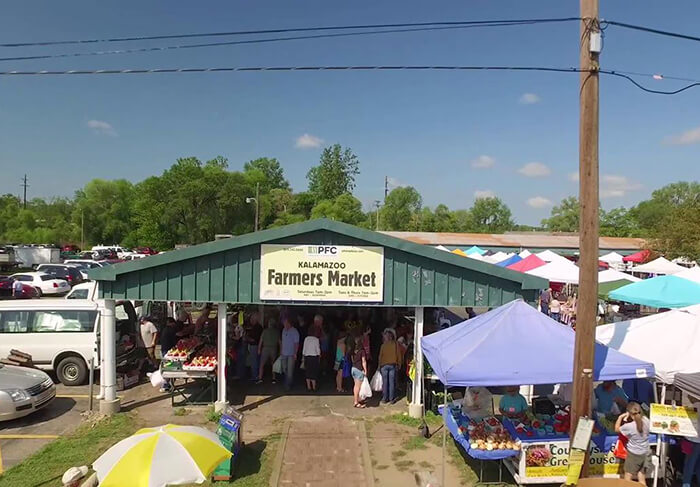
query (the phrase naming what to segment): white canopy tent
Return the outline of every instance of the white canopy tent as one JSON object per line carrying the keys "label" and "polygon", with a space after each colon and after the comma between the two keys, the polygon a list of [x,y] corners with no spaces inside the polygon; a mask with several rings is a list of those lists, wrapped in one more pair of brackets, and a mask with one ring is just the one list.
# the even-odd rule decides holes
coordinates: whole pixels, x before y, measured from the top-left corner
{"label": "white canopy tent", "polygon": [[571,284],[578,284],[579,276],[579,267],[566,259],[562,258],[564,260],[557,260],[528,271],[525,273],[532,275],[545,278],[552,282]]}
{"label": "white canopy tent", "polygon": [[518,254],[521,259],[524,259],[531,255],[531,253],[529,250],[525,249]]}
{"label": "white canopy tent", "polygon": [[450,252],[450,250],[445,247],[441,245],[438,245],[434,247],[439,250]]}
{"label": "white canopy tent", "polygon": [[546,250],[536,254],[539,258],[548,263],[558,261],[564,261],[568,263],[572,263],[568,259],[550,250]]}
{"label": "white canopy tent", "polygon": [[599,258],[600,261],[605,262],[609,264],[615,264],[622,263],[623,261],[623,257],[622,255],[618,253],[613,251],[600,257]]}
{"label": "white canopy tent", "polygon": [[696,266],[691,268],[686,269],[674,275],[678,277],[696,282],[696,283],[700,283],[700,266]]}
{"label": "white canopy tent", "polygon": [[666,384],[671,384],[676,373],[691,373],[700,372],[700,356],[697,352],[700,348],[700,304],[648,316],[643,318],[599,326],[596,330],[596,340],[625,354],[654,364],[657,378]]}
{"label": "white canopy tent", "polygon": [[670,275],[676,274],[686,269],[679,265],[671,262],[663,257],[660,257],[652,261],[632,268],[633,272]]}
{"label": "white canopy tent", "polygon": [[484,260],[491,263],[495,264],[507,259],[513,256],[515,254],[511,253],[507,253],[500,251],[499,251],[494,254],[489,256],[484,256]]}
{"label": "white canopy tent", "polygon": [[627,280],[632,282],[636,282],[641,280],[641,279],[630,274],[622,272],[612,269],[608,269],[603,271],[599,272],[598,277],[598,282],[601,283],[616,281],[621,280]]}

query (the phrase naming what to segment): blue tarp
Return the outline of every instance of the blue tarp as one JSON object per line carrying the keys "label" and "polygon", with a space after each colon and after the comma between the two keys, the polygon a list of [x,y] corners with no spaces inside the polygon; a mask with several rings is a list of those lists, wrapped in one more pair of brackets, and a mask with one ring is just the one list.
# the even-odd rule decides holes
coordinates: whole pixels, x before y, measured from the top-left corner
{"label": "blue tarp", "polygon": [[[424,354],[441,382],[450,386],[495,386],[568,383],[572,382],[573,372],[575,332],[570,328],[553,320],[521,300],[516,300],[479,316],[425,337],[421,341]],[[655,372],[652,364],[632,358],[596,342],[595,353],[594,380],[602,380],[653,377]]]}
{"label": "blue tarp", "polygon": [[522,260],[522,259],[517,253],[509,258],[497,263],[496,265],[500,267],[505,267],[516,263]]}
{"label": "blue tarp", "polygon": [[680,308],[700,304],[700,284],[674,275],[668,275],[647,279],[620,287],[609,293],[609,299],[660,308]]}
{"label": "blue tarp", "polygon": [[466,250],[465,252],[468,256],[475,253],[480,255],[484,255],[487,251],[480,248],[481,247],[476,246],[472,246],[472,247]]}

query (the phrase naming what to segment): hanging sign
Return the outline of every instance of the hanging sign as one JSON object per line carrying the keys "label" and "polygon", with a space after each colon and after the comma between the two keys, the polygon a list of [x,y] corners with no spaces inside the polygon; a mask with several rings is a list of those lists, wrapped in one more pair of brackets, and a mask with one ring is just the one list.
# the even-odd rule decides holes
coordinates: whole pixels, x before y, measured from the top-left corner
{"label": "hanging sign", "polygon": [[650,422],[650,431],[654,433],[690,437],[697,437],[698,414],[694,408],[651,403]]}
{"label": "hanging sign", "polygon": [[289,301],[373,302],[383,302],[383,280],[384,262],[383,247],[368,246],[261,244],[260,276],[260,300]]}

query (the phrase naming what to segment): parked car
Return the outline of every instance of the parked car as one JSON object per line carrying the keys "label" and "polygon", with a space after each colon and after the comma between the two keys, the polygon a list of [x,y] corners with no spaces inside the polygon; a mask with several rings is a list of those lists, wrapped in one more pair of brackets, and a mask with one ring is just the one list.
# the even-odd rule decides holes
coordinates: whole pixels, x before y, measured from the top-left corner
{"label": "parked car", "polygon": [[49,274],[59,279],[62,279],[66,281],[71,285],[79,284],[85,280],[79,268],[69,264],[42,264],[37,267],[37,271]]}
{"label": "parked car", "polygon": [[[16,280],[8,276],[0,276],[0,297],[11,297],[14,295],[13,290],[13,285]],[[18,298],[24,299],[37,298],[39,297],[37,290],[32,286],[26,283],[22,283],[22,292]]]}
{"label": "parked car", "polygon": [[130,249],[126,248],[116,245],[109,246],[105,246],[99,245],[101,246],[93,246],[92,249],[93,252],[96,251],[100,252],[105,251],[112,251],[117,255],[113,258],[123,259],[127,256],[134,254]]}
{"label": "parked car", "polygon": [[70,291],[71,287],[67,281],[42,272],[27,272],[25,273],[18,273],[11,276],[13,279],[18,280],[35,288],[40,296],[44,294],[51,295],[57,295],[64,294]]}
{"label": "parked car", "polygon": [[61,249],[62,252],[71,253],[80,253],[81,249],[76,245],[69,244],[71,245],[64,245]]}
{"label": "parked car", "polygon": [[[0,357],[8,356],[10,349],[18,349],[31,355],[35,366],[45,370],[55,370],[58,379],[65,385],[79,385],[85,383],[88,377],[88,365],[91,359],[95,359],[95,368],[99,368],[99,358],[96,351],[100,349],[100,315],[104,307],[104,300],[89,300],[44,299],[40,300],[17,300],[0,302]],[[144,355],[137,335],[138,327],[136,313],[130,301],[118,301],[115,306],[116,324],[117,367],[130,363],[138,363]]]}
{"label": "parked car", "polygon": [[95,300],[97,297],[97,284],[94,280],[89,282],[85,282],[75,286],[72,289],[65,297],[67,299],[84,299]]}
{"label": "parked car", "polygon": [[150,255],[157,255],[158,253],[159,252],[155,250],[150,247],[137,247],[133,249],[133,251],[139,254]]}
{"label": "parked car", "polygon": [[36,369],[0,364],[0,421],[12,420],[26,416],[48,405],[55,399],[56,387],[52,380],[46,373]]}
{"label": "parked car", "polygon": [[65,260],[63,264],[72,264],[70,265],[78,264],[82,264],[86,266],[86,267],[90,269],[102,267],[109,264],[107,264],[103,261],[98,261],[90,259],[84,259],[73,259]]}

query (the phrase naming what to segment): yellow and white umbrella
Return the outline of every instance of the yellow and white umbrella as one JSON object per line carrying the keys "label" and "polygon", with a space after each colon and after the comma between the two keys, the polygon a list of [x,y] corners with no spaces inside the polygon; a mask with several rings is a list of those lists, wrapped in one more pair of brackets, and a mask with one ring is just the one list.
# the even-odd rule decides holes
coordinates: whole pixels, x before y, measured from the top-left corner
{"label": "yellow and white umbrella", "polygon": [[123,440],[113,446],[93,463],[101,487],[158,487],[203,482],[221,462],[230,457],[231,453],[221,445],[217,435],[203,428],[192,426],[181,426],[168,424],[160,427],[139,429],[134,435]]}

